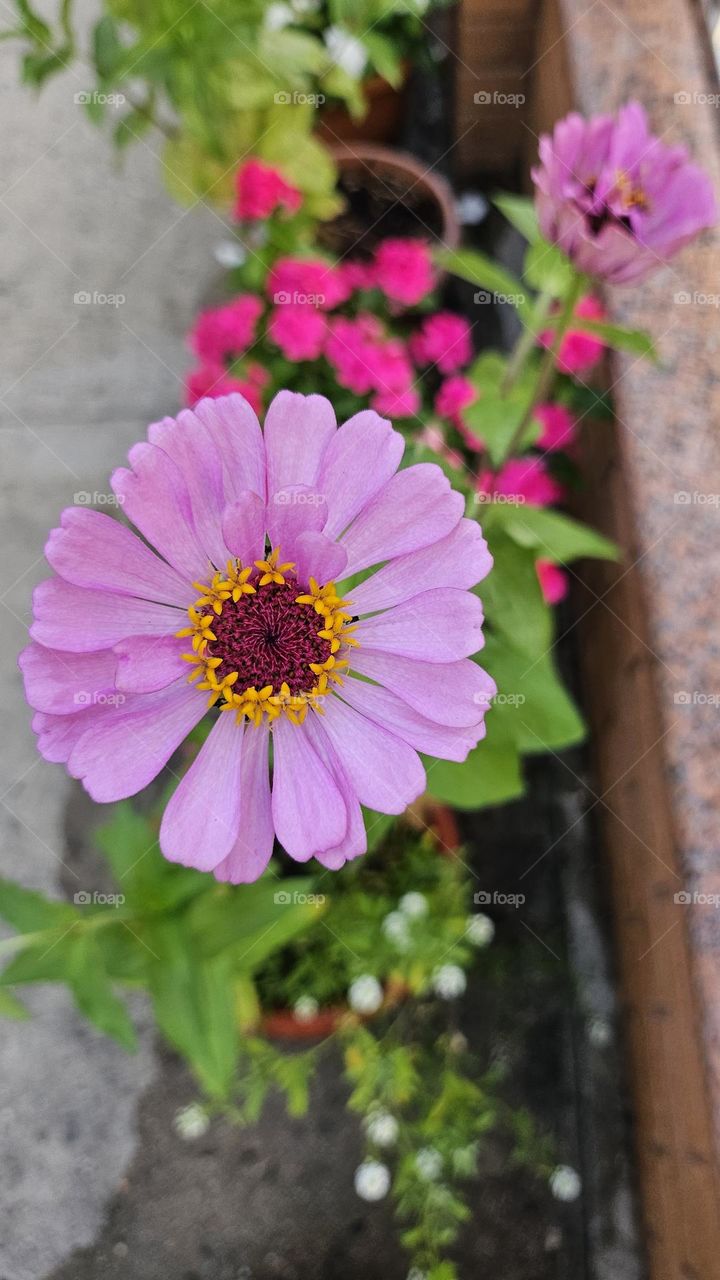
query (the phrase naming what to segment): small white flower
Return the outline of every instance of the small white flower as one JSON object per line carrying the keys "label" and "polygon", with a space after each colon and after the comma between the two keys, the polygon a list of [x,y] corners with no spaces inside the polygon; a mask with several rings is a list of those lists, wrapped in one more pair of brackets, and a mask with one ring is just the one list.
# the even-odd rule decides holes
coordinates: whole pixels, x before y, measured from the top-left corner
{"label": "small white flower", "polygon": [[367,54],[363,44],[346,29],[338,25],[330,25],[323,34],[326,47],[332,61],[351,78],[358,79],[362,76],[367,64]]}
{"label": "small white flower", "polygon": [[403,895],[399,902],[399,910],[410,919],[419,919],[427,915],[428,911],[428,905],[427,898],[421,893],[414,890]]}
{"label": "small white flower", "polygon": [[479,192],[470,191],[461,195],[455,202],[455,208],[458,218],[462,225],[469,226],[476,225],[482,222],[489,212],[489,205],[487,199]]}
{"label": "small white flower", "polygon": [[199,1103],[192,1103],[177,1110],[174,1119],[174,1127],[179,1136],[185,1140],[193,1140],[201,1137],[207,1132],[210,1122],[207,1113]]}
{"label": "small white flower", "polygon": [[441,1154],[434,1148],[429,1147],[419,1150],[415,1158],[415,1163],[417,1171],[422,1178],[427,1181],[434,1181],[441,1176],[443,1165],[443,1159]]}
{"label": "small white flower", "polygon": [[495,933],[495,925],[491,918],[481,912],[468,918],[466,933],[468,940],[477,947],[486,947],[492,940]]}
{"label": "small white flower", "polygon": [[294,16],[292,10],[288,4],[281,2],[281,0],[276,0],[276,2],[270,4],[266,10],[264,18],[264,25],[266,30],[272,32],[281,30],[294,21]]}
{"label": "small white flower", "polygon": [[564,1202],[573,1202],[581,1195],[582,1185],[580,1176],[571,1166],[561,1165],[555,1168],[550,1178],[550,1189],[555,1198]]}
{"label": "small white flower", "polygon": [[378,1109],[367,1117],[365,1121],[365,1131],[370,1142],[382,1148],[392,1147],[397,1140],[399,1129],[398,1121],[391,1113],[383,1109]]}
{"label": "small white flower", "polygon": [[613,1036],[612,1027],[608,1020],[600,1016],[594,1016],[588,1024],[587,1031],[589,1041],[594,1048],[601,1049],[606,1047],[612,1042]]}
{"label": "small white flower", "polygon": [[436,969],[432,976],[432,984],[435,994],[441,998],[447,1000],[455,999],[463,994],[466,988],[467,982],[464,971],[458,966],[453,964],[446,964]]}
{"label": "small white flower", "polygon": [[428,1280],[428,1273],[416,1267],[412,1267],[407,1276],[407,1280]]}
{"label": "small white flower", "polygon": [[376,978],[370,975],[362,975],[351,983],[348,993],[348,998],[350,1006],[355,1012],[363,1014],[373,1014],[381,1007],[383,1000],[383,988]]}
{"label": "small white flower", "polygon": [[309,995],[302,995],[295,1003],[293,1007],[294,1018],[299,1022],[304,1023],[311,1021],[318,1014],[319,1005],[317,1000],[313,997]]}
{"label": "small white flower", "polygon": [[411,942],[407,916],[399,911],[391,911],[384,919],[382,923],[382,930],[386,937],[400,950],[406,950]]}
{"label": "small white flower", "polygon": [[213,256],[219,265],[227,269],[231,269],[243,265],[247,258],[247,252],[244,246],[238,240],[226,240],[218,243],[213,252]]}
{"label": "small white flower", "polygon": [[360,1198],[368,1202],[379,1201],[387,1195],[391,1182],[390,1171],[384,1164],[373,1160],[366,1160],[356,1169],[354,1177],[354,1187],[357,1194]]}
{"label": "small white flower", "polygon": [[308,14],[315,13],[321,8],[321,0],[292,0],[292,7],[295,13],[303,15]]}

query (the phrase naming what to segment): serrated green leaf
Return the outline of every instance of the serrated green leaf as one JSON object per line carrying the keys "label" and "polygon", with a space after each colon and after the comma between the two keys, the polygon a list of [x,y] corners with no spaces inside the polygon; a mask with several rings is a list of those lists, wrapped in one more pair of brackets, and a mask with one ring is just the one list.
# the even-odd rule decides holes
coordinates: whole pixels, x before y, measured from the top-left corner
{"label": "serrated green leaf", "polygon": [[66,903],[53,900],[36,891],[26,889],[14,882],[0,878],[0,918],[5,920],[21,933],[31,933],[46,930],[57,929],[61,931],[78,919],[78,914],[74,908]]}
{"label": "serrated green leaf", "polygon": [[125,1005],[115,994],[105,968],[103,954],[97,938],[94,934],[79,934],[70,953],[70,963],[67,978],[78,1008],[100,1031],[114,1039],[126,1049],[132,1051],[137,1047],[136,1034]]}

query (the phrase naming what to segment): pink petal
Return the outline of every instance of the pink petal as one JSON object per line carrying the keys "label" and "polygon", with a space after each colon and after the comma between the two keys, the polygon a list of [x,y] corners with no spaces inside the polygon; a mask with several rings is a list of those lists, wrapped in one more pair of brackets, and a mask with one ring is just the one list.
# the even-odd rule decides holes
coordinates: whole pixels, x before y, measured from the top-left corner
{"label": "pink petal", "polygon": [[396,605],[426,590],[446,585],[462,589],[472,588],[486,576],[492,567],[493,560],[479,526],[475,520],[463,518],[444,538],[424,548],[393,560],[352,590],[351,596],[354,612],[359,615]]}
{"label": "pink petal", "polygon": [[319,851],[334,848],[344,840],[348,825],[348,817],[344,800],[339,787],[313,747],[304,726],[296,726],[282,716],[273,726],[274,768],[272,795],[272,812],[277,838],[289,855],[299,861],[306,861]]}
{"label": "pink petal", "polygon": [[69,715],[48,715],[44,713],[38,713],[33,717],[32,726],[34,732],[38,735],[37,744],[38,750],[45,760],[54,763],[66,763],[75,745],[83,735],[107,713],[107,707],[96,705]]}
{"label": "pink petal", "polygon": [[336,870],[349,861],[365,853],[367,848],[367,837],[364,819],[359,801],[350,781],[334,751],[318,717],[312,716],[305,721],[305,727],[320,758],[334,778],[343,796],[348,816],[348,825],[346,835],[339,845],[329,849],[317,851],[316,856],[321,864],[331,870]]}
{"label": "pink petal", "polygon": [[182,661],[181,655],[189,650],[188,640],[170,636],[139,635],[125,638],[116,645],[112,651],[117,663],[115,678],[116,689],[128,692],[149,693],[165,688],[183,675],[187,676],[191,668]]}
{"label": "pink petal", "polygon": [[168,635],[182,628],[188,615],[175,608],[130,597],[73,586],[60,578],[52,578],[40,583],[33,593],[34,622],[30,629],[30,636],[46,647],[81,653],[108,648],[131,635]]}
{"label": "pink petal", "polygon": [[386,727],[417,750],[436,757],[461,762],[465,760],[469,752],[486,733],[482,720],[471,727],[454,728],[437,724],[414,710],[389,690],[370,683],[348,678],[339,695],[359,712],[375,722]]}
{"label": "pink petal", "polygon": [[318,395],[305,396],[287,391],[281,391],[274,398],[267,411],[264,427],[268,474],[268,497],[288,486],[303,484],[311,487],[315,484],[321,458],[325,449],[336,430],[336,420],[332,405],[325,397]]}
{"label": "pink petal", "polygon": [[360,802],[369,807],[383,813],[400,813],[421,794],[425,786],[425,771],[415,751],[405,742],[372,721],[359,714],[334,696],[326,700],[322,724]]}
{"label": "pink petal", "polygon": [[266,495],[266,473],[265,450],[261,429],[255,412],[242,395],[235,393],[219,398],[202,400],[194,407],[194,413],[204,424],[212,436],[224,467],[226,493],[232,498],[238,498],[243,491],[250,490],[256,493],[265,501]]}
{"label": "pink petal", "polygon": [[267,528],[272,547],[281,547],[282,560],[295,561],[298,538],[306,532],[319,532],[325,523],[327,516],[327,504],[324,495],[305,485],[295,485],[281,490],[273,494],[268,503],[267,510]]}
{"label": "pink petal", "polygon": [[61,577],[77,586],[103,589],[187,608],[196,595],[187,578],[179,574],[151,551],[131,530],[106,514],[85,508],[66,508],[61,514],[61,527],[52,530],[45,548],[45,554],[50,564]]}
{"label": "pink petal", "polygon": [[320,584],[336,581],[345,573],[347,562],[347,553],[341,545],[330,540],[323,533],[305,532],[298,537],[295,549],[297,578],[300,583],[308,585],[311,576]]}
{"label": "pink petal", "polygon": [[181,470],[189,496],[194,530],[207,558],[217,567],[225,564],[229,554],[222,535],[221,518],[226,504],[221,457],[210,433],[192,410],[186,409],[179,413],[177,419],[167,417],[148,428],[148,440],[163,450]]}
{"label": "pink petal", "polygon": [[241,795],[240,776],[244,731],[244,724],[237,725],[234,712],[220,715],[198,755],[168,802],[161,823],[159,841],[164,856],[169,860],[204,871],[210,871],[226,857],[235,844],[240,826],[241,812]]}
{"label": "pink petal", "polygon": [[190,582],[197,579],[205,580],[208,569],[208,558],[194,530],[190,497],[181,471],[169,456],[158,446],[141,442],[133,447],[129,454],[131,469],[119,468],[111,476],[111,487],[122,502],[124,514],[132,521],[151,545]]}
{"label": "pink petal", "polygon": [[274,840],[269,773],[269,733],[266,725],[247,727],[242,750],[239,787],[241,812],[240,830],[236,842],[225,859],[214,870],[215,879],[231,883],[251,883],[259,878],[270,861]]}
{"label": "pink petal", "polygon": [[445,663],[467,657],[479,650],[484,642],[482,633],[483,611],[479,598],[470,592],[447,587],[427,591],[387,611],[363,620],[357,627],[356,637],[362,650],[376,650],[403,655],[409,658]]}
{"label": "pink petal", "polygon": [[327,495],[329,515],[325,531],[328,536],[337,537],[346,529],[350,522],[380,490],[397,470],[405,447],[402,435],[393,430],[390,422],[369,409],[355,415],[342,425],[331,439],[323,456],[318,477],[318,486],[321,492]]}
{"label": "pink petal", "polygon": [[453,491],[443,471],[436,464],[420,463],[398,472],[364,509],[341,540],[348,553],[348,573],[352,574],[368,566],[417,550],[443,538],[460,521],[464,506],[462,495]]}
{"label": "pink petal", "polygon": [[497,691],[494,681],[479,665],[468,659],[446,664],[413,660],[387,653],[367,652],[359,649],[353,653],[352,669],[389,689],[421,714],[443,726],[468,727],[476,725]]}
{"label": "pink petal", "polygon": [[265,547],[265,503],[257,494],[250,490],[246,490],[238,495],[237,499],[225,509],[222,522],[224,538],[231,553],[247,566],[264,555]]}
{"label": "pink petal", "polygon": [[114,691],[115,659],[111,652],[68,653],[46,648],[32,642],[19,656],[18,662],[23,675],[27,701],[35,710],[54,715],[75,714],[97,702],[99,697],[106,696]]}
{"label": "pink petal", "polygon": [[82,735],[72,751],[67,766],[71,776],[79,778],[92,798],[99,802],[112,802],[137,793],[156,777],[180,744],[200,720],[207,709],[205,697],[183,680],[157,694],[139,695],[129,710],[124,707],[104,708],[102,717]]}

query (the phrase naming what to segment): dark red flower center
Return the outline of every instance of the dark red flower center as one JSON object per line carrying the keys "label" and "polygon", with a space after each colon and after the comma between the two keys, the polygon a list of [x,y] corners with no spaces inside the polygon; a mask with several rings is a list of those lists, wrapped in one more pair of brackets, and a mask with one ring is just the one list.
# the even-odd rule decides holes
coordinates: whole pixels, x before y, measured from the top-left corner
{"label": "dark red flower center", "polygon": [[282,584],[268,583],[252,595],[242,595],[238,601],[226,600],[221,614],[212,620],[212,630],[217,639],[207,643],[207,656],[222,659],[215,672],[218,682],[237,671],[238,677],[235,687],[238,691],[251,687],[260,689],[270,684],[277,693],[285,682],[293,695],[308,691],[317,679],[309,669],[309,664],[324,664],[331,654],[331,641],[318,636],[325,622],[312,605],[295,603],[299,589],[296,581],[287,581]]}

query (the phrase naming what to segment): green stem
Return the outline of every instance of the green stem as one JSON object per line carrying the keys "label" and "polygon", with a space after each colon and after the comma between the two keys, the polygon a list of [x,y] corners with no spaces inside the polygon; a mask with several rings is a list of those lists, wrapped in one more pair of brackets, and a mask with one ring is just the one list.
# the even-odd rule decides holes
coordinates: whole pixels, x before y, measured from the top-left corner
{"label": "green stem", "polygon": [[554,297],[551,291],[542,291],[538,296],[529,323],[524,323],[520,334],[508,362],[501,386],[502,395],[506,395],[512,390],[524,368],[527,359],[535,347],[551,308]]}
{"label": "green stem", "polygon": [[557,358],[562,342],[572,323],[576,306],[582,292],[584,281],[581,275],[574,275],[563,302],[562,308],[556,324],[553,342],[545,351],[541,360],[535,385],[526,410],[506,449],[502,462],[503,463],[516,452],[530,424],[536,405],[543,402],[549,393],[556,375],[556,366]]}

